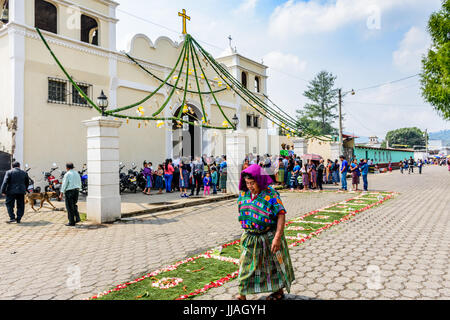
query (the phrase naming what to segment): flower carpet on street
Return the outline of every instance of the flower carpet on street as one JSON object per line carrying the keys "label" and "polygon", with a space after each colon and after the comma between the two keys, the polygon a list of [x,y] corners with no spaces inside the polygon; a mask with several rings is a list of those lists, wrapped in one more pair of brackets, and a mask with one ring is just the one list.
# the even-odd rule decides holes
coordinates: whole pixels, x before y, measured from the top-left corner
{"label": "flower carpet on street", "polygon": [[[112,300],[178,300],[191,299],[196,296],[200,295],[213,288],[219,287],[232,280],[237,278],[240,253],[240,241],[236,240],[210,250],[202,254],[186,259],[144,275],[132,281],[120,285],[91,297],[91,299]],[[393,197],[396,193],[390,192],[358,193],[351,199],[312,211],[304,215],[291,220],[286,223],[285,235],[290,248],[295,247],[318,235],[322,232],[338,224],[349,220],[358,214],[379,205]]]}

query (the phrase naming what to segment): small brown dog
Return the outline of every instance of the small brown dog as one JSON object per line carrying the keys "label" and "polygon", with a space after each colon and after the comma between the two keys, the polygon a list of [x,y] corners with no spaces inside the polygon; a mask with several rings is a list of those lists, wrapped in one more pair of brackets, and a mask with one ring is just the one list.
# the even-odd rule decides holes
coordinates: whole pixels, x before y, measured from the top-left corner
{"label": "small brown dog", "polygon": [[[32,193],[26,194],[26,198],[25,203],[26,203],[30,202],[31,208],[36,212],[42,209],[44,203],[47,202],[54,208],[52,209],[57,209],[50,201],[50,199],[57,198],[58,198],[57,194],[54,192],[45,192],[43,193]],[[34,207],[34,205],[36,200],[40,200],[40,207],[37,211]]]}

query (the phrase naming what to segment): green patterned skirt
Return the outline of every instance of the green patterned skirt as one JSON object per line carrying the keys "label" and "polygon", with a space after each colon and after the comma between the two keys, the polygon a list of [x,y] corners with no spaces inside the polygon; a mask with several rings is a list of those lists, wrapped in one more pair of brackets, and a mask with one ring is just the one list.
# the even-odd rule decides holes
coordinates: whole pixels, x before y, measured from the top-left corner
{"label": "green patterned skirt", "polygon": [[226,189],[227,185],[227,174],[225,173],[220,175],[219,184],[220,189]]}
{"label": "green patterned skirt", "polygon": [[257,234],[246,232],[241,236],[241,251],[239,275],[238,277],[239,283],[239,294],[243,295],[270,292],[276,292],[283,288],[290,292],[291,283],[294,281],[295,277],[287,243],[284,235],[282,236],[281,245],[281,249],[275,256],[271,251],[271,245],[276,232],[270,231],[264,234]]}
{"label": "green patterned skirt", "polygon": [[277,180],[276,182],[280,183],[284,183],[285,170],[284,168],[280,168],[277,175],[276,180]]}

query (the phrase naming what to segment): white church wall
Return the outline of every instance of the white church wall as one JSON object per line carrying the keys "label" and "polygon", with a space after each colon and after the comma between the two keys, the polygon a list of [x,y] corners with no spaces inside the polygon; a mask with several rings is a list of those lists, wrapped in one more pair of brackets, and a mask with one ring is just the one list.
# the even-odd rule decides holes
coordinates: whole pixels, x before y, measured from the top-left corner
{"label": "white church wall", "polygon": [[10,152],[11,148],[11,134],[8,130],[6,126],[6,119],[11,119],[13,112],[11,102],[11,89],[9,59],[9,41],[7,33],[3,33],[0,37],[0,59],[2,70],[0,73],[0,95],[2,98],[0,101],[0,151]]}
{"label": "white church wall", "polygon": [[[47,50],[39,39],[26,37],[25,81],[24,85],[25,97],[24,163],[28,163],[33,169],[31,174],[36,178],[42,179],[41,171],[48,170],[54,161],[62,168],[67,161],[72,161],[78,169],[86,162],[86,129],[81,122],[98,115],[97,110],[87,107],[52,103],[48,103],[48,77],[66,79],[62,72],[53,61]],[[67,66],[67,71],[78,81],[93,84],[93,89],[91,98],[96,99],[102,89],[106,91],[109,85],[108,68],[108,62],[107,57],[85,52],[56,43],[52,41],[51,45],[56,55],[60,57],[62,63]],[[71,102],[72,96],[67,96],[67,100]]]}
{"label": "white church wall", "polygon": [[[155,165],[166,159],[166,154],[165,149],[166,143],[173,143],[170,141],[166,141],[166,130],[172,130],[165,125],[163,128],[157,128],[154,121],[148,122],[146,127],[144,121],[130,120],[127,125],[125,118],[123,124],[119,130],[120,134],[120,159],[125,164],[130,166],[133,161],[140,166],[144,160],[150,161]],[[148,94],[148,92],[127,88],[121,87],[117,89],[118,95],[118,106],[123,106],[140,100]],[[159,93],[155,97],[140,105],[145,108],[145,116],[149,116],[158,109],[155,100],[161,105],[164,98]],[[136,116],[136,108],[133,108],[121,114]]]}

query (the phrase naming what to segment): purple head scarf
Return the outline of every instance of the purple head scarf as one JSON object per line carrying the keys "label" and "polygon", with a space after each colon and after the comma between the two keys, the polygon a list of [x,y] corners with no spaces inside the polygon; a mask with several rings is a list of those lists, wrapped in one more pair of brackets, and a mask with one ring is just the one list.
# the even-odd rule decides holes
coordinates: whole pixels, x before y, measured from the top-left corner
{"label": "purple head scarf", "polygon": [[269,185],[273,183],[273,181],[263,168],[261,167],[257,164],[253,164],[243,171],[241,172],[241,176],[240,180],[239,189],[245,192],[248,191],[245,180],[244,175],[244,173],[250,174],[254,179],[258,185],[261,191],[266,189]]}

